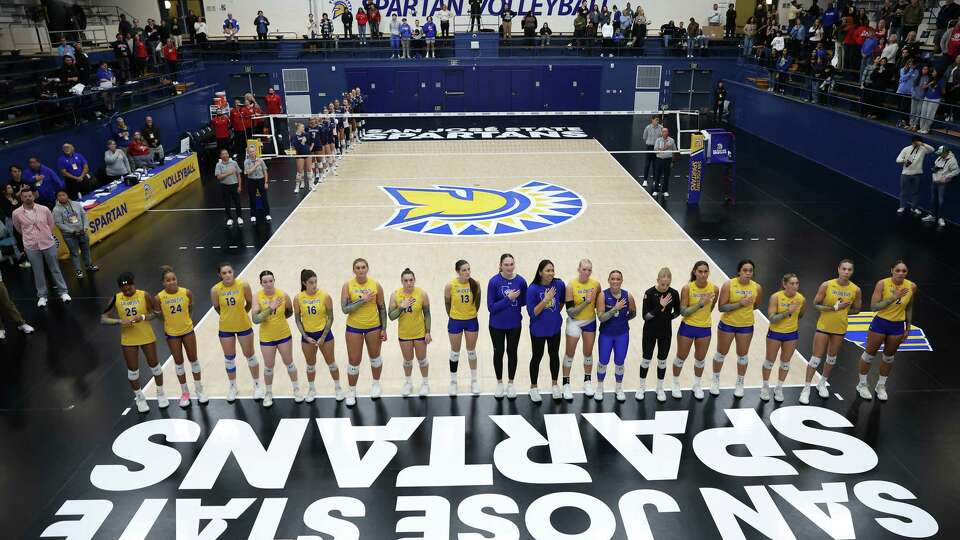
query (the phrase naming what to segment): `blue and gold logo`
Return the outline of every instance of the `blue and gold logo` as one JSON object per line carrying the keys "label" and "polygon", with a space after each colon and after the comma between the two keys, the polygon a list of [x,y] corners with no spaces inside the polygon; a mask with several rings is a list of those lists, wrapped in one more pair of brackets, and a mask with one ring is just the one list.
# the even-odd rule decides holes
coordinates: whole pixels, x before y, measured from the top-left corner
{"label": "blue and gold logo", "polygon": [[381,187],[396,203],[400,208],[381,228],[397,229],[422,234],[453,236],[489,236],[527,233],[557,226],[576,218],[584,211],[586,203],[581,196],[561,186],[538,181],[532,181],[507,191],[483,188],[444,185],[427,188]]}
{"label": "blue and gold logo", "polygon": [[[845,340],[850,341],[862,349],[866,349],[867,336],[870,324],[877,312],[867,311],[848,316],[848,328],[845,336]],[[907,336],[898,348],[901,351],[933,351],[932,345],[921,328],[914,325],[911,325]],[[881,351],[884,349],[881,344]]]}
{"label": "blue and gold logo", "polygon": [[332,19],[338,19],[346,12],[353,13],[352,6],[349,0],[328,0],[331,7]]}

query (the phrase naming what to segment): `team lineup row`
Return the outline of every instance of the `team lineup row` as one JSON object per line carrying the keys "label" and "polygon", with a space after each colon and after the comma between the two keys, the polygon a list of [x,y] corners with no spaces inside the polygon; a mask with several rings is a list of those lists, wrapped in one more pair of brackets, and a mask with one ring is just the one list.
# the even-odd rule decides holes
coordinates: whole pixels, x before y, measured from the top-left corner
{"label": "team lineup row", "polygon": [[[692,349],[694,360],[693,396],[704,399],[701,383],[712,334],[714,307],[720,312],[709,393],[719,395],[720,371],[732,346],[738,358],[734,397],[742,397],[756,309],[762,309],[763,288],[753,280],[755,265],[750,259],[739,262],[736,276],[719,287],[709,281],[710,266],[697,260],[680,292],[671,287],[671,270],[661,268],[655,285],[644,292],[641,303],[623,287],[623,274],[616,269],[608,273],[608,288],[602,289],[587,258],[579,262],[576,276],[567,282],[555,277],[556,270],[551,260],[541,260],[531,284],[518,274],[512,254],[500,256],[499,271],[488,282],[486,293],[497,398],[518,396],[514,380],[518,364],[518,346],[526,310],[532,351],[529,367],[531,401],[542,401],[537,382],[544,352],[549,356],[553,399],[574,399],[569,377],[578,347],[582,348],[585,395],[602,401],[607,368],[613,356],[616,400],[625,401],[623,378],[629,340],[629,320],[643,317],[640,380],[634,397],[642,401],[646,391],[645,381],[656,351],[657,367],[656,398],[666,401],[664,386],[673,331],[671,321],[680,316],[676,356],[672,364],[672,397],[682,398],[679,376]],[[314,401],[317,355],[319,350],[334,382],[336,399],[354,406],[363,350],[366,346],[373,379],[370,398],[381,397],[382,345],[387,339],[387,320],[396,320],[404,374],[403,397],[413,394],[412,369],[416,359],[422,379],[417,394],[429,395],[427,345],[431,343],[431,304],[428,294],[417,286],[414,271],[404,269],[400,287],[387,298],[381,285],[370,276],[367,260],[355,259],[352,278],[342,285],[340,307],[346,317],[347,387],[344,391],[333,349],[333,297],[318,287],[316,273],[305,268],[300,274],[301,291],[292,297],[276,286],[274,274],[267,269],[259,274],[261,289],[254,294],[250,284],[237,278],[230,263],[218,265],[219,282],[210,289],[210,299],[219,317],[218,330],[228,381],[227,401],[237,398],[236,369],[237,344],[247,362],[254,384],[254,398],[271,407],[273,372],[278,352],[293,385],[295,402]],[[101,317],[102,323],[121,326],[121,347],[139,412],[150,410],[139,384],[139,355],[142,350],[156,382],[158,407],[168,407],[151,319],[161,318],[181,389],[180,406],[190,406],[185,360],[189,362],[199,403],[205,402],[192,317],[193,293],[179,284],[172,267],[161,268],[163,289],[155,295],[136,288],[133,275],[125,272],[118,277],[119,290]],[[875,391],[879,400],[887,400],[886,384],[897,349],[909,331],[917,286],[907,278],[908,266],[899,260],[891,268],[891,276],[875,283],[869,309],[876,311],[859,364],[858,394],[864,399],[873,399],[866,379],[875,358],[882,357]],[[848,317],[862,310],[861,290],[852,280],[853,262],[844,259],[837,267],[837,277],[820,283],[812,305],[819,314],[800,402],[808,405],[813,377],[822,361],[823,367],[816,389],[821,398],[828,398],[827,381],[843,343]],[[457,370],[464,345],[470,372],[470,393],[480,393],[476,348],[482,292],[466,260],[455,263],[456,276],[444,287],[444,305],[448,318],[450,396],[458,395]],[[766,307],[769,321],[760,398],[770,400],[769,378],[779,355],[780,363],[772,398],[783,402],[783,388],[798,341],[798,320],[808,311],[796,274],[785,274],[779,290],[770,296]],[[308,382],[306,395],[302,392],[293,358],[291,316],[300,332]],[[259,325],[259,340],[263,363],[263,386],[254,346],[253,324]],[[594,343],[598,346],[597,386],[592,385]],[[564,337],[565,352],[561,363],[560,346]],[[503,358],[507,358],[505,384]]]}

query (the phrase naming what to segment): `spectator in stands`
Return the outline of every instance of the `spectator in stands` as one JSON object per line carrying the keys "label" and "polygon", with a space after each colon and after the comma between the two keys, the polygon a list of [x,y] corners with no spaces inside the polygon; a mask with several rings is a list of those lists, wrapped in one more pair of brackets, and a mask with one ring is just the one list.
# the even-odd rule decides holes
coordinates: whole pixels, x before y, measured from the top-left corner
{"label": "spectator in stands", "polygon": [[122,37],[125,41],[129,41],[133,35],[133,26],[130,21],[128,21],[125,14],[121,13],[119,16],[118,28],[118,32]]}
{"label": "spectator in stands", "polygon": [[677,151],[677,147],[673,138],[669,136],[669,128],[661,128],[661,136],[657,138],[654,144],[657,159],[652,196],[656,197],[661,191],[665,197],[669,197],[669,182],[672,162]]}
{"label": "spectator in stands", "polygon": [[[236,222],[239,226],[243,224],[240,198],[240,194],[242,190],[242,185],[240,181],[240,168],[236,161],[230,157],[229,152],[225,149],[221,149],[219,153],[220,158],[215,165],[215,175],[220,184],[222,193],[225,212],[227,217],[226,226],[231,227],[234,223],[234,216],[232,213],[232,207],[236,208]],[[251,216],[255,207],[251,206]]]}
{"label": "spectator in stands", "polygon": [[[942,50],[951,63],[960,53],[960,20],[957,20],[952,28],[944,33],[943,35],[946,46]],[[954,6],[958,4],[950,4]]]}
{"label": "spectator in stands", "polygon": [[900,44],[900,64],[905,63],[907,59],[912,59],[917,63],[920,59],[919,55],[921,43],[917,40],[917,36],[916,32],[909,32]]}
{"label": "spectator in stands", "polygon": [[380,30],[381,14],[377,5],[373,0],[369,0],[367,4],[367,15],[370,27],[371,34],[371,38],[378,39],[382,37],[382,33]]}
{"label": "spectator in stands", "polygon": [[182,47],[183,40],[182,39],[183,30],[182,25],[182,20],[179,18],[173,18],[168,21],[168,23],[170,38],[167,39],[172,39],[176,48]]}
{"label": "spectator in stands", "polygon": [[[504,5],[501,10],[502,32],[504,39],[510,39],[512,35],[512,19],[516,16],[516,12],[512,10],[512,8],[510,0],[504,0]],[[603,9],[607,9],[605,5]]]}
{"label": "spectator in stands", "polygon": [[960,168],[954,155],[946,146],[940,146],[937,151],[938,156],[935,161],[932,168],[932,190],[931,195],[932,213],[924,217],[921,221],[928,222],[932,222],[936,221],[940,228],[945,227],[945,221],[941,214],[945,200],[945,193],[948,182],[949,183],[960,174]]}
{"label": "spectator in stands", "polygon": [[196,36],[196,41],[201,47],[205,47],[207,42],[208,36],[207,29],[207,25],[204,17],[200,17],[194,25],[195,32]]}
{"label": "spectator in stands", "polygon": [[270,87],[267,91],[267,95],[265,97],[266,114],[282,114],[282,100],[279,94],[275,92],[274,88]]}
{"label": "spectator in stands", "polygon": [[412,36],[412,29],[408,23],[406,18],[403,18],[399,26],[399,34],[401,45],[401,58],[410,59],[410,44]]}
{"label": "spectator in stands", "polygon": [[226,115],[219,111],[218,111],[211,120],[210,124],[214,131],[214,133],[217,143],[217,148],[218,152],[225,149],[229,151],[231,148],[231,137],[230,120]]}
{"label": "spectator in stands", "polygon": [[118,180],[131,173],[131,169],[129,163],[128,158],[124,150],[118,147],[116,141],[111,139],[107,141],[107,149],[104,154],[106,181],[110,183]]}
{"label": "spectator in stands", "polygon": [[824,32],[824,40],[829,41],[833,39],[836,25],[837,25],[840,19],[840,13],[834,6],[833,2],[829,2],[820,19]]}
{"label": "spectator in stands", "polygon": [[611,16],[611,23],[614,34],[615,33],[619,32],[621,28],[622,13],[617,5],[613,5]]}
{"label": "spectator in stands", "polygon": [[919,124],[919,133],[924,134],[928,134],[933,123],[936,117],[943,91],[943,81],[939,73],[935,68],[931,68],[929,78],[925,85],[925,90],[921,107],[921,112]]}
{"label": "spectator in stands", "polygon": [[734,38],[736,33],[736,23],[737,15],[734,3],[730,3],[725,14],[725,29],[724,38]]}
{"label": "spectator in stands", "polygon": [[863,73],[866,67],[873,64],[874,52],[878,45],[878,41],[871,27],[867,26],[861,26],[858,30],[858,35],[857,39],[860,46],[860,64],[861,80],[863,77]]}
{"label": "spectator in stands", "polygon": [[888,90],[896,75],[896,71],[895,67],[889,64],[886,58],[879,56],[873,60],[874,69],[872,69],[869,77],[864,83],[865,90],[864,95],[865,104],[864,113],[868,118],[877,118],[881,111],[881,104],[883,100],[884,93]]}
{"label": "spectator in stands", "polygon": [[36,192],[32,186],[20,190],[21,206],[13,212],[13,225],[22,236],[27,257],[31,264],[38,298],[37,307],[46,308],[48,292],[46,278],[47,269],[50,273],[62,302],[69,303],[71,299],[57,260],[57,250],[55,237],[53,232],[54,224],[53,215],[48,207],[35,203]]}
{"label": "spectator in stands", "polygon": [[83,269],[86,268],[88,272],[95,272],[100,268],[92,263],[89,238],[87,232],[88,220],[84,209],[80,202],[70,199],[66,191],[60,190],[57,194],[57,203],[52,211],[55,225],[60,231],[67,245],[76,278],[80,279],[84,277]]}
{"label": "spectator in stands", "polygon": [[165,61],[165,73],[171,77],[175,77],[178,71],[178,51],[173,38],[169,38],[162,49],[162,55]]}
{"label": "spectator in stands", "polygon": [[743,49],[742,54],[745,56],[751,56],[753,52],[754,41],[757,31],[756,18],[751,15],[744,26],[744,36],[742,48]]}
{"label": "spectator in stands", "polygon": [[0,231],[0,245],[8,245],[13,252],[14,259],[21,268],[28,268],[31,266],[25,255],[21,236],[14,227],[12,219],[13,211],[20,206],[19,190],[19,186],[15,189],[13,185],[9,184],[4,184],[0,189],[0,229],[4,229],[6,232]]}
{"label": "spectator in stands", "polygon": [[113,139],[115,140],[119,148],[125,150],[130,145],[131,139],[130,132],[123,117],[118,117],[115,124],[112,128]]}
{"label": "spectator in stands", "polygon": [[633,22],[634,36],[635,39],[634,46],[644,48],[648,30],[648,21],[645,15],[643,8],[638,6],[635,13]]}
{"label": "spectator in stands", "polygon": [[258,41],[266,41],[269,31],[270,21],[264,14],[262,10],[258,10],[257,16],[254,20],[253,25],[255,27]]}
{"label": "spectator in stands", "polygon": [[165,155],[158,128],[155,125],[152,116],[145,116],[145,125],[141,128],[140,133],[150,149],[153,156],[153,160],[162,164]]}
{"label": "spectator in stands", "polygon": [[793,64],[793,59],[790,55],[789,51],[785,50],[780,55],[775,66],[775,79],[774,90],[779,90],[780,93],[783,93],[783,87],[778,87],[777,83],[782,83],[788,80],[790,70]]}
{"label": "spectator in stands", "polygon": [[925,96],[927,91],[927,86],[931,79],[931,67],[925,64],[920,67],[919,72],[913,82],[911,90],[910,118],[909,125],[909,129],[916,130],[919,128],[923,102]]}
{"label": "spectator in stands", "polygon": [[436,58],[435,53],[435,42],[437,31],[435,23],[433,21],[431,16],[428,16],[426,22],[422,28],[426,47],[426,58]]}
{"label": "spectator in stands", "polygon": [[[104,61],[100,63],[96,73],[96,78],[98,86],[102,89],[106,89],[113,88],[116,84],[116,77],[113,72],[108,63]],[[109,92],[107,95],[111,95]]]}
{"label": "spectator in stands", "polygon": [[583,45],[587,20],[587,16],[578,11],[578,12],[574,19],[573,24],[574,31],[573,32],[573,41],[568,44],[568,48],[574,45],[581,48]]}
{"label": "spectator in stands", "polygon": [[232,13],[227,13],[226,19],[224,21],[222,26],[223,34],[228,42],[231,41],[236,42],[238,39],[240,27],[239,26],[239,22],[233,17]]}
{"label": "spectator in stands", "polygon": [[134,78],[142,77],[145,75],[149,57],[147,45],[140,35],[135,35],[133,39],[131,64],[132,76]]}
{"label": "spectator in stands", "polygon": [[314,13],[309,13],[306,25],[306,39],[317,39],[320,35],[319,27],[318,23],[314,17]]}
{"label": "spectator in stands", "polygon": [[424,36],[419,19],[415,19],[412,32],[411,45],[413,53],[413,57],[418,59],[421,58],[421,53],[424,49]]}
{"label": "spectator in stands", "polygon": [[538,20],[531,9],[523,18],[521,22],[521,28],[522,28],[527,46],[532,46],[537,32]]}
{"label": "spectator in stands", "polygon": [[890,34],[887,43],[882,50],[880,56],[886,58],[888,63],[895,65],[899,49],[898,38],[897,34]]}
{"label": "spectator in stands", "polygon": [[903,9],[903,24],[902,33],[916,32],[923,18],[924,10],[919,0],[910,0],[910,4]]}
{"label": "spectator in stands", "polygon": [[896,163],[901,164],[902,168],[900,180],[900,205],[896,213],[903,215],[908,209],[918,216],[922,214],[917,206],[918,187],[923,171],[923,164],[926,154],[934,152],[934,148],[924,142],[918,134],[912,137],[911,144],[903,149],[896,159]]}
{"label": "spectator in stands", "polygon": [[954,108],[960,104],[960,56],[957,56],[952,64],[945,70],[944,81],[944,102],[949,105],[945,119],[946,122],[954,122]]}
{"label": "spectator in stands", "polygon": [[341,15],[341,22],[343,26],[344,38],[348,39],[353,37],[353,15],[349,9],[345,9]]}
{"label": "spectator in stands", "polygon": [[[23,185],[23,169],[19,165],[13,164],[8,167],[10,179],[3,185],[8,185],[12,187],[15,195],[17,194]],[[17,200],[14,205],[19,207],[19,200]]]}
{"label": "spectator in stands", "polygon": [[481,0],[469,0],[470,28],[469,32],[473,32],[475,27],[478,32],[482,30],[481,18],[482,12],[482,4]]}
{"label": "spectator in stands", "polygon": [[57,173],[47,166],[42,164],[38,156],[31,156],[28,160],[28,168],[23,172],[22,181],[25,186],[32,186],[36,192],[34,198],[38,203],[48,207],[52,207],[55,201],[56,192],[65,188],[64,183]]}
{"label": "spectator in stands", "polygon": [[333,38],[333,24],[326,13],[323,13],[319,24],[321,39],[321,47],[326,48],[330,46],[330,42]]}
{"label": "spectator in stands", "polygon": [[960,5],[953,0],[946,0],[944,4],[940,7],[936,20],[936,31],[934,39],[935,53],[941,53],[942,49],[940,46],[941,39],[955,21],[960,19]]}
{"label": "spectator in stands", "polygon": [[86,85],[89,83],[93,74],[89,56],[83,49],[81,43],[74,43],[74,60],[80,75],[80,82]]}
{"label": "spectator in stands", "polygon": [[269,177],[266,164],[257,154],[257,147],[249,144],[246,149],[246,157],[244,161],[245,188],[248,194],[250,213],[250,222],[256,223],[257,198],[261,199],[260,204],[265,215],[265,219],[268,223],[272,221],[267,193],[269,188]]}
{"label": "spectator in stands", "polygon": [[185,19],[186,28],[192,44],[198,44],[197,39],[196,24],[199,20],[198,18],[192,10],[188,10]]}
{"label": "spectator in stands", "polygon": [[450,35],[449,31],[450,29],[450,22],[454,19],[454,14],[449,8],[447,4],[443,4],[441,9],[437,17],[440,23],[440,28],[441,38],[448,38]]}
{"label": "spectator in stands", "polygon": [[919,70],[912,59],[907,59],[906,63],[899,71],[899,77],[897,85],[897,93],[900,98],[898,109],[907,116],[898,123],[898,127],[909,128],[909,116],[908,114],[912,107],[912,94],[915,80],[919,75]]}
{"label": "spectator in stands", "polygon": [[811,63],[811,101],[815,104],[819,104],[819,95],[821,91],[825,92],[829,92],[833,82],[834,69],[828,60],[826,56],[815,56]]}
{"label": "spectator in stands", "polygon": [[131,36],[131,43],[133,38],[139,36],[142,40],[144,37],[144,29],[141,25],[139,20],[136,18],[134,18],[132,23]]}
{"label": "spectator in stands", "polygon": [[896,12],[896,8],[894,4],[891,0],[884,0],[883,4],[877,12],[877,19],[885,22],[889,34],[896,34],[898,28],[894,24],[894,19],[899,17]]}
{"label": "spectator in stands", "polygon": [[132,140],[127,150],[127,154],[133,162],[135,168],[148,170],[157,164],[153,159],[151,150],[144,139],[140,132],[135,132]]}
{"label": "spectator in stands", "polygon": [[115,41],[111,44],[117,64],[119,79],[122,83],[130,79],[130,48],[126,40],[123,39],[121,34],[117,33]]}
{"label": "spectator in stands", "polygon": [[263,111],[256,100],[252,93],[246,93],[244,97],[244,116],[245,126],[248,136],[252,138],[254,133],[263,133],[264,118],[254,118],[263,115]]}
{"label": "spectator in stands", "polygon": [[69,43],[64,35],[61,35],[59,44],[56,48],[57,55],[61,57],[71,56],[72,58],[75,54],[75,50],[73,45]]}
{"label": "spectator in stands", "polygon": [[633,28],[634,14],[631,9],[631,14],[627,16],[627,10],[625,9],[621,12],[620,25],[620,30],[625,40],[624,44],[629,47],[633,45],[634,41]]}
{"label": "spectator in stands", "polygon": [[76,151],[73,145],[69,143],[65,143],[62,147],[62,153],[57,162],[57,166],[65,185],[63,189],[73,198],[77,198],[81,194],[90,191],[96,183],[90,172],[89,163],[83,155]]}
{"label": "spectator in stands", "polygon": [[789,46],[791,53],[794,57],[800,57],[803,51],[807,36],[807,30],[800,19],[798,17],[794,22],[794,23],[789,32],[790,41]]}
{"label": "spectator in stands", "polygon": [[62,90],[64,92],[79,83],[81,83],[79,71],[77,67],[73,56],[63,56],[63,63],[58,72],[58,77],[60,81]]}
{"label": "spectator in stands", "polygon": [[547,21],[544,21],[539,31],[539,47],[546,47],[550,46],[550,42],[552,34],[552,31],[549,27]]}
{"label": "spectator in stands", "polygon": [[701,32],[700,27],[693,17],[690,17],[686,30],[687,34],[687,58],[693,57],[693,51],[698,41]]}
{"label": "spectator in stands", "polygon": [[355,17],[357,24],[359,41],[361,45],[366,45],[367,31],[367,27],[369,20],[364,9],[360,7],[358,7]]}
{"label": "spectator in stands", "polygon": [[156,63],[158,45],[161,43],[160,38],[160,28],[152,18],[148,18],[147,23],[144,28],[144,33],[147,45],[147,49],[151,59]]}

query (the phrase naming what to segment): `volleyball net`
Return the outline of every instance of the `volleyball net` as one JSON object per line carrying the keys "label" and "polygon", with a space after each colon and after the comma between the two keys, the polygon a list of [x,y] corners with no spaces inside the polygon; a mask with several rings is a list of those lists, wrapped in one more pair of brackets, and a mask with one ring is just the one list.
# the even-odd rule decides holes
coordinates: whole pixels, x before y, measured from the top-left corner
{"label": "volleyball net", "polygon": [[[331,147],[336,154],[357,144],[375,143],[364,148],[363,157],[369,159],[416,155],[489,155],[574,153],[646,154],[655,152],[646,140],[654,130],[648,129],[655,119],[674,141],[679,154],[689,154],[692,134],[700,131],[700,115],[697,111],[665,110],[661,111],[586,111],[374,113],[339,115],[307,115],[287,114],[262,116],[268,132],[256,135],[263,143],[263,156],[268,159],[305,157],[307,145],[315,154]],[[430,141],[444,141],[443,145],[430,145]]]}

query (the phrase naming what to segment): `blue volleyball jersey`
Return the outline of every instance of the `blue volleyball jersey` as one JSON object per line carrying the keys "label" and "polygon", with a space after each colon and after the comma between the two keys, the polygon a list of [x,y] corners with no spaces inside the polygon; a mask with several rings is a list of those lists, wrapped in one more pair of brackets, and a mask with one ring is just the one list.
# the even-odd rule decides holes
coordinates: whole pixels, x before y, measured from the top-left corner
{"label": "blue volleyball jersey", "polygon": [[[530,332],[533,337],[547,337],[555,335],[561,330],[563,318],[562,313],[565,295],[565,283],[561,280],[555,277],[550,285],[546,287],[538,282],[529,284],[527,289],[526,300],[527,311],[530,318]],[[537,316],[534,312],[534,307],[543,300],[546,289],[554,286],[556,293],[551,302]]]}
{"label": "blue volleyball jersey", "polygon": [[[620,335],[629,331],[629,324],[628,320],[629,308],[628,304],[614,316],[600,324],[600,333],[606,335]],[[607,311],[619,301],[614,297],[609,288],[603,291],[604,299],[604,307]],[[621,299],[629,302],[629,293],[625,289],[621,289]]]}
{"label": "blue volleyball jersey", "polygon": [[303,133],[294,135],[292,140],[294,148],[298,155],[309,154],[311,149],[311,138],[308,132],[304,131]]}

